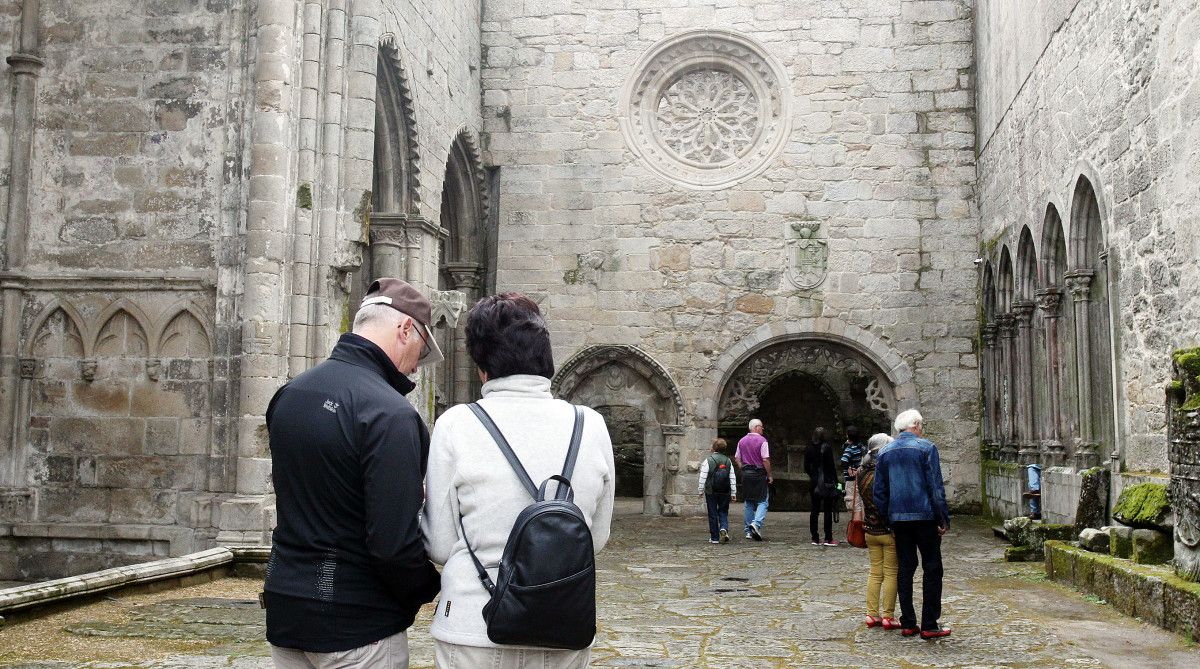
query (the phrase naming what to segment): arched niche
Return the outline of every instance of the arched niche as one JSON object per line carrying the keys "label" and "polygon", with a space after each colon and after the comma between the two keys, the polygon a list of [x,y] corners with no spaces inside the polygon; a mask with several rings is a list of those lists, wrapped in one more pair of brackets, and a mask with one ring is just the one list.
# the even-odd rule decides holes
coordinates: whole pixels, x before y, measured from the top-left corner
{"label": "arched niche", "polygon": [[[586,348],[575,355],[560,367],[552,382],[552,389],[556,395],[568,401],[593,407],[606,414],[606,418],[621,417],[621,424],[610,426],[610,433],[618,435],[636,434],[636,426],[626,424],[640,419],[642,463],[642,496],[644,514],[677,513],[677,505],[668,495],[675,477],[681,469],[681,447],[683,404],[678,388],[666,370],[645,352],[634,346],[600,345]],[[636,444],[614,443],[618,459],[622,459]]]}

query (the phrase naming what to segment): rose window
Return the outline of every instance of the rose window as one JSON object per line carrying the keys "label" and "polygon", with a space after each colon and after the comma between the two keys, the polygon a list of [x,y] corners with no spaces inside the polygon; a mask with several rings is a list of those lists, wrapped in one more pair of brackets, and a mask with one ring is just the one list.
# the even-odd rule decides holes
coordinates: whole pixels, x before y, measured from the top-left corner
{"label": "rose window", "polygon": [[759,106],[757,97],[742,79],[732,72],[713,70],[696,70],[684,74],[666,89],[659,100],[656,118],[662,143],[670,151],[683,160],[706,165],[725,163],[741,158],[753,148],[759,123]]}

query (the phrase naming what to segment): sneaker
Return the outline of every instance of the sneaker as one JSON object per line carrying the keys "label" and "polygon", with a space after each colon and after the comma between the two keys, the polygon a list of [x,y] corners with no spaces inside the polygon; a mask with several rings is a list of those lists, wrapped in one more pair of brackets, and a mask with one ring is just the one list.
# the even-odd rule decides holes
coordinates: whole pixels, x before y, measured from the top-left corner
{"label": "sneaker", "polygon": [[745,539],[750,540],[753,538],[750,532],[746,532],[745,537]]}
{"label": "sneaker", "polygon": [[919,632],[922,639],[931,640],[938,638],[946,637],[951,635],[952,631],[950,628],[942,628],[935,630],[923,630]]}
{"label": "sneaker", "polygon": [[727,529],[720,529],[720,536],[719,543],[729,543],[730,539]]}
{"label": "sneaker", "polygon": [[719,541],[710,539],[710,544],[717,544],[722,543]]}
{"label": "sneaker", "polygon": [[832,540],[831,540],[824,542],[823,546],[827,546],[836,547],[839,545],[839,542]]}
{"label": "sneaker", "polygon": [[753,540],[758,541],[763,541],[763,538],[758,527],[755,525],[751,524],[749,533]]}
{"label": "sneaker", "polygon": [[818,540],[813,540],[810,545],[819,546],[821,545],[821,542]]}

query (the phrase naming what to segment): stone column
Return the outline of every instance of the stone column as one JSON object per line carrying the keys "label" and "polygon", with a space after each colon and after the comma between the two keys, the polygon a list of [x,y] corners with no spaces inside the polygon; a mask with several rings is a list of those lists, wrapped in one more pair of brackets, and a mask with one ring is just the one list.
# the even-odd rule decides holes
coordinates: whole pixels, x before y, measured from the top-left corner
{"label": "stone column", "polygon": [[253,109],[246,217],[246,238],[244,288],[240,315],[242,322],[237,443],[236,496],[221,503],[218,539],[219,544],[260,543],[269,541],[270,511],[270,459],[263,415],[270,399],[287,378],[291,312],[289,263],[292,249],[290,218],[295,212],[291,133],[296,114],[293,90],[298,67],[294,63],[297,21],[296,2],[262,0],[258,3],[254,58],[249,70],[256,73],[252,94],[257,103]]}
{"label": "stone column", "polygon": [[1001,391],[1000,395],[1002,418],[1001,460],[1012,462],[1016,460],[1017,452],[1016,439],[1017,441],[1014,392],[1016,383],[1015,342],[1017,331],[1015,317],[1010,313],[998,316],[999,332],[1001,340],[1002,362],[1000,370]]}
{"label": "stone column", "polygon": [[1036,306],[1032,301],[1018,301],[1013,307],[1017,330],[1017,338],[1016,342],[1017,356],[1016,372],[1017,384],[1015,398],[1017,409],[1017,418],[1019,453],[1020,460],[1024,465],[1037,460],[1038,450],[1035,428],[1035,414],[1033,398],[1033,372],[1032,319]]}
{"label": "stone column", "polygon": [[1058,289],[1053,287],[1037,292],[1037,301],[1046,323],[1046,379],[1048,399],[1047,410],[1043,419],[1043,442],[1045,452],[1050,464],[1055,466],[1064,464],[1065,456],[1062,439],[1063,429],[1059,367],[1061,363],[1061,353],[1058,340],[1059,312],[1062,294]]}
{"label": "stone column", "polygon": [[[465,346],[465,322],[449,331],[452,333],[453,349],[445,352],[447,359],[446,364],[450,365],[448,378],[451,379],[451,395],[449,399],[452,404],[474,401],[472,390],[473,386],[471,372],[473,365]],[[445,268],[450,278],[453,290],[459,291],[465,296],[468,309],[478,299],[483,280],[481,264],[468,262],[446,263]]]}
{"label": "stone column", "polygon": [[372,279],[383,277],[407,278],[408,256],[410,249],[410,242],[406,227],[406,216],[401,214],[372,214],[370,228],[370,255]]}
{"label": "stone column", "polygon": [[982,360],[982,375],[984,382],[983,440],[986,460],[996,458],[998,424],[995,410],[997,394],[996,375],[997,338],[998,328],[994,322],[989,322],[982,330],[983,353]]}
{"label": "stone column", "polygon": [[1092,395],[1090,367],[1091,363],[1089,311],[1090,305],[1090,290],[1094,275],[1093,270],[1076,270],[1066,274],[1066,282],[1073,298],[1075,322],[1075,330],[1077,385],[1076,390],[1079,427],[1075,456],[1076,465],[1080,468],[1089,468],[1098,464],[1092,424]]}

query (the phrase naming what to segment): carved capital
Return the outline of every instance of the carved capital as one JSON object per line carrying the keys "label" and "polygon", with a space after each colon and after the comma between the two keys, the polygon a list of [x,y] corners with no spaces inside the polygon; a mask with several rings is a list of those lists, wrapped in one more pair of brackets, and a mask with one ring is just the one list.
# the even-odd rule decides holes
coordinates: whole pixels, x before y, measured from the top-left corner
{"label": "carved capital", "polygon": [[454,290],[450,291],[431,291],[430,298],[432,306],[432,324],[437,325],[444,319],[449,328],[456,327],[462,314],[466,309],[466,296],[462,291]]}
{"label": "carved capital", "polygon": [[96,376],[97,368],[97,361],[94,359],[85,359],[80,361],[81,378],[88,382],[92,382]]}
{"label": "carved capital", "polygon": [[983,342],[986,348],[993,348],[995,345],[999,328],[994,322],[986,325],[982,330]]}
{"label": "carved capital", "polygon": [[1016,331],[1016,318],[1011,312],[997,316],[997,322],[1000,336],[1006,338],[1011,338],[1015,337]]}
{"label": "carved capital", "polygon": [[1012,308],[1014,317],[1019,328],[1029,328],[1036,306],[1032,301],[1017,301]]}
{"label": "carved capital", "polygon": [[1038,306],[1043,312],[1046,318],[1057,318],[1059,308],[1061,304],[1062,294],[1059,289],[1053,287],[1037,291],[1036,295],[1036,299]]}
{"label": "carved capital", "polygon": [[382,224],[373,221],[370,230],[370,242],[372,246],[391,246],[399,248],[406,248],[409,244],[409,236],[404,226],[391,223]]}
{"label": "carved capital", "polygon": [[1076,302],[1086,301],[1090,299],[1090,289],[1094,278],[1095,272],[1091,270],[1076,270],[1066,274],[1065,279],[1068,289]]}
{"label": "carved capital", "polygon": [[482,266],[476,263],[464,262],[453,262],[445,264],[445,269],[456,289],[468,293],[475,291],[482,286]]}
{"label": "carved capital", "polygon": [[157,382],[161,376],[162,364],[161,360],[157,358],[150,358],[146,360],[146,370],[148,378],[152,381]]}

